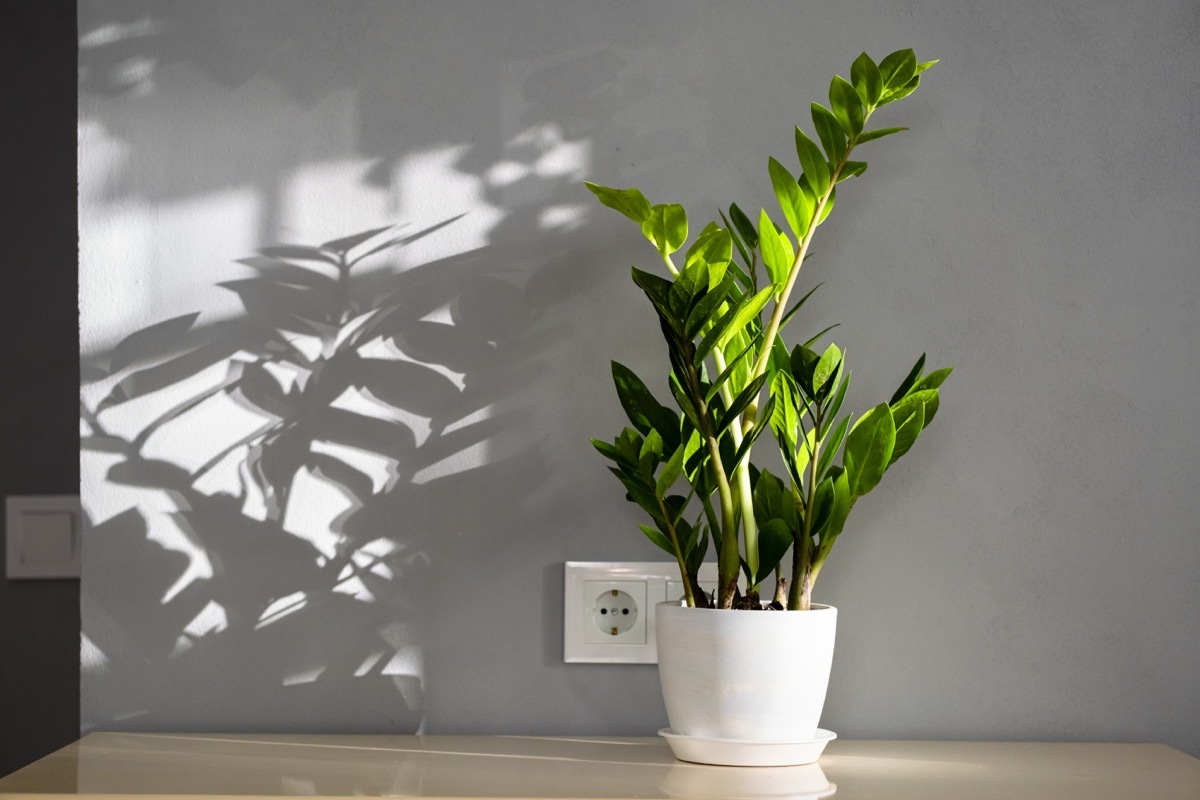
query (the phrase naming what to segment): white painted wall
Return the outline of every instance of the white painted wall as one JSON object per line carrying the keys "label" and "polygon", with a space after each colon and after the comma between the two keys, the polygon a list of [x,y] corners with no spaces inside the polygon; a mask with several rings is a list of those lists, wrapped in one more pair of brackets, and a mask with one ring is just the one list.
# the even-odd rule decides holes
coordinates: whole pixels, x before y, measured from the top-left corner
{"label": "white painted wall", "polygon": [[[941,62],[915,97],[884,111],[913,132],[872,145],[869,173],[845,187],[808,270],[826,283],[804,329],[842,322],[834,338],[852,354],[855,407],[889,393],[919,352],[956,367],[937,425],[884,486],[860,505],[817,590],[843,619],[824,725],[850,737],[1162,740],[1200,756],[1200,555],[1197,486],[1200,284],[1195,243],[1200,17],[1193,2],[901,3],[294,2],[81,2],[80,182],[84,504],[90,517],[83,584],[83,728],[650,734],[665,723],[654,667],[561,664],[561,561],[656,558],[587,438],[612,435],[623,422],[607,376],[610,357],[653,375],[664,363],[651,313],[626,276],[655,257],[628,222],[596,206],[579,181],[640,186],[654,201],[681,200],[700,218],[735,200],[746,208],[772,204],[765,159],[792,152],[792,127],[861,49],[880,56],[904,45]],[[390,321],[362,342],[373,362],[325,368],[297,390],[270,342],[283,329],[312,358],[320,329],[303,339],[282,285],[261,286],[248,311],[225,283],[255,276],[242,261],[270,244],[314,244],[387,224],[415,232],[463,215],[422,239],[363,263],[352,287],[360,311],[390,309]],[[239,468],[250,451],[226,448],[279,419],[307,424],[278,447],[271,500]],[[262,400],[272,380],[293,394]],[[321,303],[343,303],[335,289],[319,290]],[[354,413],[395,421],[375,428]]]}

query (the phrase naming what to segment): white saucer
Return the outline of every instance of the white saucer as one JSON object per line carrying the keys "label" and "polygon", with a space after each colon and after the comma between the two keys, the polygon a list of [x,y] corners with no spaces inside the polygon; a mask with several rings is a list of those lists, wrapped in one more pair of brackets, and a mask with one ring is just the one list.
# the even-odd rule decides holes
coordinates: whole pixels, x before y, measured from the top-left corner
{"label": "white saucer", "polygon": [[828,743],[837,737],[836,733],[822,729],[817,729],[815,739],[785,742],[771,742],[686,736],[665,728],[659,731],[659,735],[665,738],[676,758],[695,763],[726,766],[787,766],[809,764],[817,761]]}

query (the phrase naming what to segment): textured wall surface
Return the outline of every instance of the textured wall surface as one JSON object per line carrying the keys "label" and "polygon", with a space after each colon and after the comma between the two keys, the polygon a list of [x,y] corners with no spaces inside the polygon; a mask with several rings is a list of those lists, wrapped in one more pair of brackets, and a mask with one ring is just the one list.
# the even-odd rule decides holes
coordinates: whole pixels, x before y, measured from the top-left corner
{"label": "textured wall surface", "polygon": [[[766,157],[793,161],[793,127],[862,49],[878,57],[907,45],[940,62],[914,97],[880,112],[879,123],[913,129],[869,146],[867,175],[847,183],[801,280],[826,283],[800,327],[812,333],[832,323],[855,368],[849,404],[862,409],[888,395],[920,352],[955,367],[936,427],[856,512],[817,588],[818,600],[840,607],[839,645],[823,725],[850,737],[1160,740],[1200,755],[1199,492],[1200,277],[1195,246],[1200,15],[1194,2],[961,3],[80,2],[80,183],[84,505],[89,518],[83,583],[82,728],[649,734],[666,723],[654,667],[564,665],[561,661],[561,561],[657,558],[587,438],[612,435],[623,423],[607,372],[612,357],[646,375],[665,374],[657,328],[627,269],[657,259],[633,227],[593,202],[579,181],[641,187],[654,202],[681,201],[700,219],[731,202],[773,208]],[[395,225],[355,247],[338,239]]]}

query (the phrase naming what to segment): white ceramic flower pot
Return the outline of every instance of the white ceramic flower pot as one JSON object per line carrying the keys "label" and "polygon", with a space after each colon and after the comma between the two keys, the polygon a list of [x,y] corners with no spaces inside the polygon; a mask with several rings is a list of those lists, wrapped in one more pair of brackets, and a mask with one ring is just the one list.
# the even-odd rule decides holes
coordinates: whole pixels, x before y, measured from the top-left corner
{"label": "white ceramic flower pot", "polygon": [[656,636],[661,684],[671,729],[684,736],[743,741],[794,742],[814,739],[821,715],[831,668],[837,613],[834,607],[814,605],[811,611],[738,611],[692,608],[665,602],[656,607]]}

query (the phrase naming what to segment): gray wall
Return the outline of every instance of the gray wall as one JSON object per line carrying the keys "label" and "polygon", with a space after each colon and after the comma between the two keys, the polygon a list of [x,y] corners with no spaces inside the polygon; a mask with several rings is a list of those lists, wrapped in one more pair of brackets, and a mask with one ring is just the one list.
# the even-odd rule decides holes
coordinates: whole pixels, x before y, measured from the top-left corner
{"label": "gray wall", "polygon": [[[15,494],[77,494],[79,475],[77,423],[77,336],[74,135],[75,38],[73,2],[20,2],[0,4],[0,73],[6,75],[6,102],[21,115],[22,123],[0,125],[0,185],[4,186],[0,207],[0,237],[6,263],[0,271],[0,337],[9,347],[0,364],[0,498]],[[0,516],[0,776],[75,739],[78,731],[79,685],[79,585],[77,581],[6,581],[4,520]]]}
{"label": "gray wall", "polygon": [[[1200,756],[1200,603],[1197,486],[1200,284],[1194,236],[1200,169],[1193,147],[1200,73],[1200,13],[1193,2],[1103,3],[147,3],[82,2],[80,203],[85,512],[83,729],[323,730],[648,735],[665,723],[653,667],[561,664],[561,561],[655,559],[587,437],[612,435],[623,423],[606,374],[610,357],[651,375],[664,367],[651,314],[628,280],[628,264],[653,265],[654,254],[625,220],[594,205],[579,180],[639,186],[655,201],[680,200],[699,218],[730,202],[772,208],[766,156],[790,160],[792,127],[863,48],[877,57],[902,46],[941,60],[917,95],[879,115],[913,131],[871,145],[868,174],[845,185],[804,280],[827,282],[800,329],[816,331],[833,321],[854,368],[853,407],[887,396],[919,352],[956,367],[937,424],[885,485],[861,503],[816,591],[841,611],[838,652],[823,725],[849,737],[1156,740]],[[342,290],[264,258],[301,255],[264,246],[317,243],[392,223],[405,235],[448,224],[363,264]],[[348,309],[375,312],[379,363],[293,351],[280,332],[326,332],[296,321]],[[330,410],[348,386],[390,403],[391,426]],[[308,358],[316,376],[301,387],[270,371]],[[355,447],[357,467],[320,449],[329,441]],[[257,421],[282,435],[265,444],[248,433]]]}

